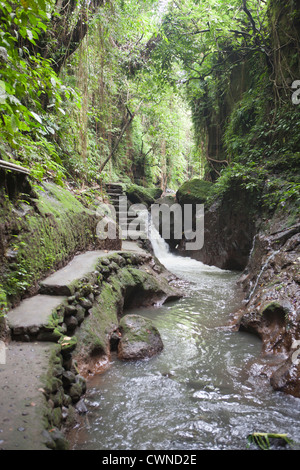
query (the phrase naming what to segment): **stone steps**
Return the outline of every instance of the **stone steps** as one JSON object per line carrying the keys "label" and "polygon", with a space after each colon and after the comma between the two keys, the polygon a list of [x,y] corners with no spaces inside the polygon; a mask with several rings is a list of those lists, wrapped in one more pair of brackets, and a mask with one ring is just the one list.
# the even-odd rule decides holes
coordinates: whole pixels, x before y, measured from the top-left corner
{"label": "stone steps", "polygon": [[107,252],[103,250],[96,251],[91,251],[75,256],[69,264],[48,277],[40,283],[40,293],[44,294],[68,296],[73,295],[76,286],[76,282],[93,272],[98,261],[102,256],[107,256]]}
{"label": "stone steps", "polygon": [[50,340],[54,327],[50,333],[49,328],[60,307],[66,302],[66,297],[62,296],[44,295],[36,295],[36,296],[23,300],[20,305],[9,312],[7,316],[7,324],[10,329],[12,338],[18,340],[24,341],[43,340],[43,333],[49,332],[48,340]]}
{"label": "stone steps", "polygon": [[11,331],[12,338],[16,340],[29,341],[55,341],[60,336],[57,327],[64,322],[64,309],[68,297],[73,295],[75,291],[77,283],[82,279],[89,276],[96,268],[97,263],[100,258],[107,255],[107,251],[102,250],[91,251],[75,256],[68,265],[49,276],[40,283],[39,294],[28,299],[23,300],[20,305],[8,312],[7,317],[7,324]]}
{"label": "stone steps", "polygon": [[[40,282],[40,286],[39,293],[31,298],[25,299],[16,307],[8,312],[7,317],[7,323],[11,331],[12,337],[17,339],[22,338],[26,341],[35,340],[44,340],[43,338],[51,338],[51,332],[58,325],[64,321],[63,312],[67,303],[67,299],[74,294],[79,283],[85,279],[93,282],[92,276],[100,259],[109,255],[106,250],[98,250],[96,251],[89,251],[74,257],[72,261],[67,265]],[[127,241],[122,251],[133,251],[144,252],[134,242]],[[116,253],[119,251],[109,251],[109,254]],[[49,336],[44,335],[46,330]]]}
{"label": "stone steps", "polygon": [[[62,408],[61,397],[67,398],[75,405],[84,391],[79,374],[71,371],[73,367],[70,361],[71,353],[76,345],[76,336],[72,336],[76,330],[63,332],[61,328],[68,328],[71,324],[67,321],[75,318],[75,328],[80,324],[78,314],[82,314],[81,322],[91,309],[92,300],[78,298],[79,305],[77,307],[70,302],[75,297],[74,292],[82,282],[92,282],[93,275],[98,276],[94,271],[98,261],[116,251],[90,251],[77,256],[65,267],[43,280],[38,294],[21,302],[19,306],[9,311],[7,315],[7,323],[11,333],[11,340],[0,356],[0,403],[0,450],[46,450],[50,448],[59,449],[64,445],[64,438],[58,429],[62,418]],[[132,252],[147,254],[136,243],[125,241],[123,249],[116,252]],[[53,427],[52,432],[45,431],[45,415]]]}
{"label": "stone steps", "polygon": [[[111,204],[114,206],[116,214],[116,219],[118,224],[119,224],[122,231],[127,231],[129,224],[136,219],[136,215],[129,215],[127,210],[125,212],[123,207],[119,208],[120,197],[125,195],[123,187],[120,183],[110,183],[106,185],[107,193],[110,199]],[[123,240],[125,239],[123,236]]]}

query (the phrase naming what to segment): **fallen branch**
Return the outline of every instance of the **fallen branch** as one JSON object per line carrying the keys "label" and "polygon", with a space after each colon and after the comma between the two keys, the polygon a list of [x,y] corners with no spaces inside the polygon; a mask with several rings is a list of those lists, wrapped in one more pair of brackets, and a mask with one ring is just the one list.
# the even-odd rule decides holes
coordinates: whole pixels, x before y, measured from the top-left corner
{"label": "fallen branch", "polygon": [[207,156],[206,158],[210,161],[212,161],[216,163],[227,163],[225,164],[229,165],[229,162],[226,160],[217,160]]}

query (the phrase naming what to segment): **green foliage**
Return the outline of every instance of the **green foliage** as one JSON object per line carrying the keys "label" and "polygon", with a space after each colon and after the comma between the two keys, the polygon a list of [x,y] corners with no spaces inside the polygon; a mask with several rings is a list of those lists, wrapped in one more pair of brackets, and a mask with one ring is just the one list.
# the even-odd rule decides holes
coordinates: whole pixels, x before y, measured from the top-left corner
{"label": "green foliage", "polygon": [[0,115],[3,125],[1,130],[4,138],[13,146],[18,147],[15,135],[21,131],[48,134],[52,132],[52,128],[43,119],[43,102],[50,102],[54,107],[59,107],[61,101],[59,81],[51,66],[51,62],[41,57],[39,53],[33,55],[28,48],[28,44],[35,45],[38,38],[47,28],[49,17],[45,2],[41,0],[23,0],[17,7],[13,2],[7,1],[0,2],[1,25],[0,38],[0,44],[7,52],[7,59],[1,61],[0,72],[1,85],[5,87],[5,95],[0,104]]}
{"label": "green foliage", "polygon": [[23,0],[17,5],[11,1],[0,1],[0,7],[1,25],[0,30],[0,49],[3,53],[0,63],[0,86],[1,90],[0,109],[0,117],[1,123],[0,136],[3,143],[1,157],[8,160],[17,160],[32,170],[32,176],[40,181],[46,177],[52,177],[56,183],[62,184],[65,174],[54,138],[59,131],[60,121],[66,114],[66,100],[70,101],[77,96],[73,90],[63,85],[53,69],[53,62],[49,59],[45,59],[39,52],[37,44],[51,25],[50,21],[54,2],[46,2],[42,0]]}
{"label": "green foliage", "polygon": [[249,447],[251,444],[255,444],[257,446],[262,450],[268,450],[272,447],[272,439],[279,440],[285,444],[294,445],[293,441],[289,438],[288,438],[287,434],[271,433],[264,433],[257,432],[250,434],[247,438]]}
{"label": "green foliage", "polygon": [[161,196],[162,192],[162,190],[158,188],[145,188],[141,186],[135,184],[131,184],[126,187],[126,193],[131,202],[136,203],[140,203],[149,206],[157,199]]}
{"label": "green foliage", "polygon": [[3,286],[4,285],[0,284],[0,319],[6,315],[8,308],[7,297],[6,293],[3,288]]}
{"label": "green foliage", "polygon": [[[114,180],[133,181],[141,185],[168,187],[177,189],[185,180],[211,172],[220,175],[222,167],[231,161],[245,166],[242,180],[249,191],[260,185],[261,167],[267,168],[268,172],[293,171],[286,155],[295,155],[299,148],[299,134],[297,130],[300,108],[283,99],[270,79],[270,71],[273,65],[270,20],[266,2],[247,1],[246,6],[239,0],[173,1],[163,6],[156,0],[105,2],[89,18],[89,30],[85,39],[79,38],[76,52],[69,56],[65,44],[60,44],[55,54],[50,29],[59,23],[65,25],[65,34],[69,34],[81,18],[83,2],[58,15],[55,1],[23,0],[17,5],[9,0],[0,2],[1,29],[0,34],[0,118],[2,125],[0,135],[5,145],[1,149],[2,158],[19,161],[31,169],[33,177],[39,181],[49,178],[62,185],[67,178],[75,185],[100,183]],[[102,174],[99,169],[110,155],[127,121],[137,108],[139,109]],[[225,169],[215,190],[220,192],[242,169],[234,165],[231,176]],[[63,55],[68,58],[58,78],[54,61],[45,57],[46,44],[57,60]],[[298,181],[288,178],[294,186],[286,187],[284,198],[294,198]],[[205,162],[206,155],[224,163]],[[260,174],[258,183],[251,179],[253,171]]]}
{"label": "green foliage", "polygon": [[[190,115],[178,89],[163,81],[156,71],[152,58],[148,56],[147,48],[157,33],[157,21],[153,16],[154,1],[146,1],[137,7],[136,3],[129,2],[106,4],[100,8],[90,27],[88,38],[82,44],[62,72],[64,83],[77,89],[82,99],[82,106],[80,110],[73,107],[60,125],[59,141],[62,151],[62,161],[69,174],[76,178],[83,178],[90,183],[97,179],[106,182],[110,180],[125,181],[135,180],[138,184],[147,185],[158,184],[162,180],[164,186],[176,187],[184,181],[187,173],[187,159],[191,153],[192,143],[192,136],[190,132]],[[110,154],[129,116],[140,106],[139,111],[128,128],[111,160],[100,175],[99,168]]]}
{"label": "green foliage", "polygon": [[267,176],[267,172],[263,166],[259,166],[254,162],[252,162],[246,166],[246,165],[239,163],[234,163],[221,171],[221,175],[212,187],[212,191],[210,195],[210,201],[212,202],[216,198],[222,196],[235,185],[237,185],[253,194],[256,197],[261,197]]}
{"label": "green foliage", "polygon": [[[68,260],[70,256],[78,251],[83,250],[88,246],[93,246],[96,240],[96,219],[95,212],[86,209],[71,192],[50,182],[44,182],[39,188],[35,187],[36,199],[26,204],[26,212],[23,207],[25,203],[22,199],[13,203],[7,199],[5,203],[1,198],[2,208],[0,220],[2,227],[8,219],[10,228],[5,236],[5,249],[13,255],[10,260],[3,256],[1,267],[0,305],[6,309],[5,299],[2,295],[2,289],[10,302],[17,300],[30,288],[35,286],[38,281],[48,272]],[[20,212],[23,208],[24,215],[20,216]]]}
{"label": "green foliage", "polygon": [[224,141],[227,152],[232,160],[246,163],[252,160],[264,163],[269,170],[278,171],[289,171],[297,165],[297,158],[292,157],[298,152],[300,141],[300,137],[296,127],[300,117],[300,109],[290,103],[285,103],[277,109],[272,109],[273,99],[272,91],[264,74],[261,76],[258,72],[257,77],[258,85],[245,92],[241,100],[237,102],[229,118],[224,134]]}
{"label": "green foliage", "polygon": [[177,199],[179,203],[183,204],[196,203],[200,204],[205,203],[208,199],[213,189],[213,183],[196,178],[185,182],[178,190],[176,194]]}
{"label": "green foliage", "polygon": [[265,193],[263,197],[263,206],[269,210],[273,210],[280,206],[281,209],[285,208],[289,208],[289,204],[292,203],[294,207],[294,210],[300,213],[300,182],[298,177],[296,182],[292,180],[282,177],[270,176],[267,181],[267,184],[265,189]]}

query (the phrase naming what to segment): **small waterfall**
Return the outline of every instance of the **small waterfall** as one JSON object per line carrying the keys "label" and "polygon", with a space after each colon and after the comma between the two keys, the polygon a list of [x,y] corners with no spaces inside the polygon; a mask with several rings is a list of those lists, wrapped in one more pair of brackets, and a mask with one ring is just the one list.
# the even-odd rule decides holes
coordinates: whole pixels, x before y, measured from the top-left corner
{"label": "small waterfall", "polygon": [[155,226],[151,218],[151,216],[149,213],[149,224],[148,237],[150,241],[155,255],[159,260],[167,269],[176,274],[180,271],[181,273],[184,272],[210,272],[221,273],[225,271],[215,266],[210,266],[189,257],[182,256],[175,254],[171,253],[169,246],[165,240],[161,236]]}
{"label": "small waterfall", "polygon": [[149,237],[155,256],[160,260],[165,259],[166,257],[175,256],[170,253],[170,251],[169,246],[165,240],[161,237],[152,220],[150,216],[149,233]]}

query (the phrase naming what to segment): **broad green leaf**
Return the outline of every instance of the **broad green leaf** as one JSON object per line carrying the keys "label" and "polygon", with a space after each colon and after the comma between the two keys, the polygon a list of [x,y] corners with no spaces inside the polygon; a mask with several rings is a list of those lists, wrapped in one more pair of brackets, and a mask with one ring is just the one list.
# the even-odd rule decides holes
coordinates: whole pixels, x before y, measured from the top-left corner
{"label": "broad green leaf", "polygon": [[41,124],[43,123],[42,119],[39,115],[32,111],[31,110],[29,114],[37,121]]}

